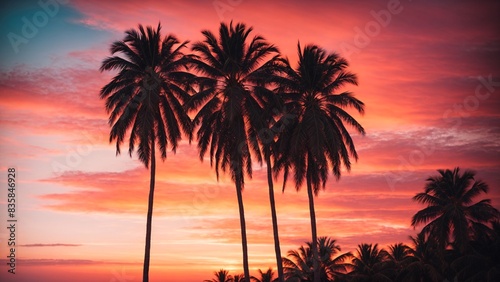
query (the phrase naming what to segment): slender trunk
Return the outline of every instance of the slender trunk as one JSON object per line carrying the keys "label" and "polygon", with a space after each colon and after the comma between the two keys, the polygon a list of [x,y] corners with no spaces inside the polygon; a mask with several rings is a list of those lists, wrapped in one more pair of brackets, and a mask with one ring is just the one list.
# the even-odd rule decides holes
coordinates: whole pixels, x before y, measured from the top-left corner
{"label": "slender trunk", "polygon": [[321,282],[320,279],[319,258],[317,246],[317,240],[316,219],[314,205],[314,194],[312,188],[311,182],[311,178],[308,171],[307,174],[307,187],[309,202],[310,216],[311,224],[312,242],[311,246],[312,248],[313,262],[314,278],[314,282]]}
{"label": "slender trunk", "polygon": [[151,164],[150,168],[151,172],[150,179],[150,188],[148,201],[147,224],[146,229],[145,252],[144,258],[143,277],[143,282],[149,282],[149,271],[150,257],[151,237],[152,225],[153,203],[154,198],[155,178],[155,144],[154,139],[152,139],[151,152]]}
{"label": "slender trunk", "polygon": [[272,221],[273,227],[274,242],[275,246],[275,252],[277,265],[279,282],[284,282],[284,278],[282,262],[280,246],[277,219],[275,203],[274,194],[273,182],[272,175],[271,160],[269,152],[266,157],[267,168],[267,172],[269,191],[269,195],[271,210]]}
{"label": "slender trunk", "polygon": [[248,259],[247,239],[246,234],[246,226],[245,219],[243,202],[242,195],[242,187],[241,183],[238,182],[240,181],[236,181],[236,188],[238,203],[240,219],[241,238],[242,240],[243,262],[245,281],[250,281],[250,277]]}

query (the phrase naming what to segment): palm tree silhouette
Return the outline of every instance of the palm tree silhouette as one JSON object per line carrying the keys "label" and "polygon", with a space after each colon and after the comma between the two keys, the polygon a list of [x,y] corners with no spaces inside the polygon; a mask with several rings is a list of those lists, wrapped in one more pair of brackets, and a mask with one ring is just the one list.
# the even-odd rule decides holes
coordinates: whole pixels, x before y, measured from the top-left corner
{"label": "palm tree silhouette", "polygon": [[147,217],[143,277],[143,281],[148,281],[149,271],[152,221],[156,166],[155,149],[158,145],[162,161],[166,159],[168,146],[175,152],[183,131],[189,134],[191,130],[191,122],[181,104],[188,96],[181,86],[184,80],[188,75],[181,70],[186,66],[186,61],[181,51],[188,42],[179,43],[175,36],[170,35],[162,39],[160,34],[161,24],[156,29],[139,25],[138,30],[127,30],[124,40],[114,42],[111,46],[111,55],[118,54],[107,58],[102,62],[100,71],[118,70],[118,74],[106,85],[101,89],[100,98],[106,100],[106,109],[109,114],[109,124],[111,125],[110,142],[116,140],[116,152],[120,155],[120,145],[124,142],[125,136],[130,133],[129,140],[129,153],[131,157],[137,143],[138,158],[151,172]]}
{"label": "palm tree silhouette", "polygon": [[260,269],[258,269],[259,275],[261,277],[256,277],[252,276],[251,279],[252,281],[257,282],[274,282],[278,281],[277,277],[276,279],[273,278],[275,273],[274,272],[270,267],[266,272],[264,272]]}
{"label": "palm tree silhouette", "polygon": [[[285,117],[291,118],[282,111],[284,111],[281,99],[279,99],[278,95],[270,95],[275,99],[268,100],[265,107],[265,116],[263,116],[263,123],[258,135],[266,165],[269,197],[273,230],[273,234],[278,275],[278,282],[284,282],[284,275],[279,238],[279,233],[274,193],[273,172],[273,164],[279,156],[276,140],[275,140],[278,135],[283,129]],[[276,74],[280,71],[279,65],[275,71],[277,72],[272,72],[273,66],[271,66],[268,81],[272,82],[280,79]],[[280,119],[277,123],[275,119],[275,114]],[[262,91],[269,91],[265,87]]]}
{"label": "palm tree silhouette", "polygon": [[227,270],[221,269],[219,271],[215,271],[214,274],[215,278],[214,278],[210,280],[204,280],[204,282],[232,282],[234,281],[232,277]]}
{"label": "palm tree silhouette", "polygon": [[[337,255],[341,250],[340,246],[337,245],[335,240],[327,237],[319,237],[317,245],[318,246],[320,275],[320,281],[329,281],[343,278],[348,271],[350,264],[346,263],[352,256],[351,253],[346,253]],[[311,242],[307,242],[306,247],[302,246],[297,250],[290,250],[288,253],[288,258],[283,258],[285,276],[287,280],[308,281],[314,281],[314,275],[312,251],[312,246]]]}
{"label": "palm tree silhouette", "polygon": [[412,218],[411,224],[415,227],[422,223],[426,224],[422,231],[432,237],[438,244],[441,250],[444,250],[451,242],[455,248],[462,253],[466,251],[469,247],[469,243],[474,234],[488,228],[487,225],[490,221],[499,217],[499,212],[490,203],[491,199],[484,199],[478,202],[474,203],[474,199],[482,193],[487,193],[489,189],[487,184],[479,180],[474,180],[475,172],[467,170],[461,175],[458,167],[453,170],[438,170],[439,175],[428,178],[424,193],[419,193],[413,197],[413,200],[423,204],[427,204],[427,207],[417,212]]}
{"label": "palm tree silhouette", "polygon": [[300,246],[298,250],[292,250],[288,251],[287,258],[283,258],[284,269],[285,275],[287,281],[295,279],[298,281],[312,281],[314,274],[312,268],[312,256],[310,248],[302,246]]}
{"label": "palm tree silhouette", "polygon": [[423,282],[427,281],[434,282],[443,281],[444,277],[440,271],[443,267],[444,263],[444,258],[438,250],[437,243],[429,238],[425,233],[421,232],[415,237],[410,236],[414,246],[410,251],[414,259],[412,262],[402,269],[399,275],[401,281],[418,282]]}
{"label": "palm tree silhouette", "polygon": [[483,234],[485,236],[479,236],[471,242],[471,250],[467,253],[455,259],[451,265],[455,271],[459,282],[460,281],[485,281],[487,282],[500,281],[500,222],[495,220],[492,224],[492,228]]}
{"label": "palm tree silhouette", "polygon": [[[280,134],[279,141],[280,159],[275,166],[277,171],[284,169],[284,188],[291,168],[293,168],[295,186],[297,190],[301,188],[302,183],[306,180],[311,221],[311,228],[312,242],[317,242],[316,224],[313,195],[318,195],[320,188],[325,188],[330,168],[337,180],[340,178],[342,164],[349,171],[351,167],[350,157],[358,158],[353,141],[344,124],[350,125],[361,134],[365,133],[363,127],[343,109],[349,106],[364,114],[364,104],[349,92],[333,94],[346,84],[357,84],[357,77],[346,70],[348,64],[346,60],[334,53],[330,53],[314,45],[308,45],[302,50],[299,43],[298,48],[299,61],[297,69],[293,69],[287,60],[282,60],[284,73],[284,77],[279,81],[279,92],[284,93],[285,108],[296,117],[289,121],[286,129]],[[312,248],[314,269],[316,274],[314,281],[319,282],[318,247],[313,243]]]}
{"label": "palm tree silhouette", "polygon": [[389,250],[387,254],[388,261],[391,263],[391,267],[393,271],[392,276],[393,280],[397,281],[401,281],[400,274],[408,265],[416,260],[412,253],[412,249],[405,244],[401,243],[397,243],[389,246]]}
{"label": "palm tree silhouette", "polygon": [[245,276],[242,274],[238,274],[233,276],[233,281],[231,282],[241,282],[246,281]]}
{"label": "palm tree silhouette", "polygon": [[378,244],[360,244],[357,249],[352,264],[353,269],[349,275],[353,281],[392,281],[389,277],[390,275],[389,270],[390,272],[389,266],[387,262],[388,255],[387,251],[378,248]]}
{"label": "palm tree silhouette", "polygon": [[269,44],[260,36],[248,38],[253,29],[240,23],[235,25],[228,25],[222,22],[220,26],[218,39],[211,31],[201,31],[205,38],[202,42],[196,42],[191,49],[195,52],[191,63],[198,75],[197,80],[199,90],[192,98],[189,104],[189,108],[197,108],[201,106],[194,119],[194,125],[201,125],[197,131],[199,154],[201,160],[209,150],[211,165],[215,166],[217,178],[219,178],[219,168],[223,171],[229,170],[232,179],[235,184],[239,209],[242,244],[244,273],[246,278],[250,278],[248,263],[248,257],[245,218],[242,194],[245,172],[250,178],[252,174],[252,151],[254,159],[262,164],[262,158],[258,138],[258,130],[263,127],[264,105],[273,93],[260,86],[264,83],[275,58],[268,59],[269,56],[276,56],[278,52],[277,48]]}

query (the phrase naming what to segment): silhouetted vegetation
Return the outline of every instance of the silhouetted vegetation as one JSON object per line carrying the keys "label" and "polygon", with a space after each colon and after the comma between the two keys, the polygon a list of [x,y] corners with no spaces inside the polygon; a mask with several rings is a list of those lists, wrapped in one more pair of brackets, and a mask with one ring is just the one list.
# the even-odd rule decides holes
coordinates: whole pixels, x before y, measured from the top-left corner
{"label": "silhouetted vegetation", "polygon": [[[385,249],[374,243],[361,243],[354,254],[342,252],[334,239],[317,236],[314,198],[325,187],[330,173],[338,180],[343,168],[350,171],[352,159],[357,160],[358,156],[348,127],[363,135],[366,131],[346,110],[350,108],[363,115],[365,105],[350,92],[341,90],[345,86],[358,84],[356,75],[348,71],[348,62],[339,55],[315,45],[298,46],[298,62],[294,69],[277,48],[244,24],[221,23],[217,35],[208,30],[202,31],[203,40],[192,44],[190,55],[182,52],[189,42],[180,42],[172,35],[161,38],[160,26],[127,30],[124,39],[111,44],[111,56],[102,61],[101,71],[118,71],[115,77],[101,89],[100,96],[109,115],[110,141],[116,141],[117,155],[127,135],[130,157],[135,150],[140,160],[150,172],[143,278],[143,282],[148,282],[156,163],[156,151],[165,161],[169,147],[175,153],[181,137],[185,135],[191,142],[195,136],[201,161],[207,153],[218,179],[220,171],[228,173],[235,185],[237,197],[241,230],[243,275],[231,275],[223,269],[214,273],[215,279],[205,281],[235,282],[240,281],[422,281],[496,281],[500,279],[499,213],[487,199],[474,201],[489,189],[485,183],[474,179],[474,172],[468,170],[461,174],[459,169],[438,171],[439,175],[428,178],[423,192],[412,199],[427,206],[415,214],[411,220],[412,227],[424,225],[422,231],[411,239],[413,246],[397,243]],[[244,180],[252,178],[252,167],[255,163],[266,166],[278,278],[271,268],[264,272],[259,270],[259,277],[250,276],[243,199]],[[297,250],[290,250],[286,258],[281,257],[273,178],[283,175],[283,191],[290,174],[297,190],[305,184],[308,196],[311,228],[311,241]]]}
{"label": "silhouetted vegetation", "polygon": [[137,30],[132,29],[127,31],[124,39],[113,43],[110,50],[114,56],[106,58],[102,63],[100,71],[118,70],[118,74],[107,84],[101,89],[100,98],[106,100],[106,109],[109,114],[109,123],[111,127],[110,142],[116,140],[116,153],[121,154],[120,145],[125,141],[125,136],[129,134],[129,151],[130,157],[136,148],[139,159],[151,172],[148,202],[143,277],[144,282],[149,281],[149,269],[152,221],[156,166],[156,149],[159,149],[162,161],[166,159],[169,146],[175,152],[183,130],[186,134],[191,135],[191,121],[181,104],[189,95],[182,86],[189,74],[181,71],[187,64],[186,56],[181,52],[186,46],[187,42],[180,43],[175,36],[170,35],[162,39],[160,32],[161,28],[160,23],[157,28],[139,26]]}
{"label": "silhouetted vegetation", "polygon": [[[341,249],[332,238],[319,237],[316,245],[319,251],[319,267],[321,282],[337,281],[354,282],[389,281],[428,282],[456,281],[487,282],[500,281],[500,212],[491,206],[489,199],[482,199],[474,203],[474,199],[489,190],[487,183],[474,179],[475,172],[467,170],[461,175],[458,167],[453,170],[438,170],[439,175],[428,178],[423,193],[418,193],[413,199],[428,206],[414,214],[411,225],[426,224],[415,237],[410,236],[411,244],[398,243],[388,246],[386,250],[375,243],[360,243],[354,253],[340,253]],[[314,274],[312,244],[309,242],[295,250],[289,250],[286,258],[283,257],[285,281],[296,282],[314,281]],[[461,231],[467,234],[456,233],[454,224],[463,224],[467,225]],[[444,220],[449,220],[448,226],[435,224]],[[443,240],[442,233],[447,235]]]}

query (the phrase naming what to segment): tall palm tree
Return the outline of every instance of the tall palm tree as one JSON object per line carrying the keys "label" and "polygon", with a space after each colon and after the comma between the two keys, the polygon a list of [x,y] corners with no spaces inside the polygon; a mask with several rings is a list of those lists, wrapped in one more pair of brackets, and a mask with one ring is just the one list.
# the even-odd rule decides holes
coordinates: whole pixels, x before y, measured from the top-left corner
{"label": "tall palm tree", "polygon": [[392,281],[389,277],[390,275],[388,262],[387,264],[388,255],[387,251],[378,248],[378,244],[360,244],[357,249],[355,257],[352,261],[352,265],[353,269],[350,275],[352,277],[352,281]]}
{"label": "tall palm tree", "polygon": [[191,127],[191,121],[181,105],[189,95],[183,90],[183,82],[189,75],[183,71],[186,61],[182,51],[187,42],[180,43],[174,36],[170,35],[162,39],[160,33],[161,27],[159,23],[157,28],[139,26],[137,30],[128,30],[123,40],[114,42],[111,46],[111,52],[113,56],[106,58],[102,63],[100,71],[118,70],[118,74],[106,85],[101,89],[100,98],[106,100],[106,109],[109,114],[109,123],[111,127],[110,142],[116,140],[116,152],[120,155],[120,145],[125,141],[125,136],[129,133],[129,151],[130,157],[138,144],[137,151],[139,159],[150,171],[150,185],[148,201],[143,277],[143,281],[148,281],[149,271],[153,206],[155,182],[156,158],[156,147],[160,152],[161,159],[165,160],[167,156],[167,148],[170,147],[175,152],[183,130],[190,135]]}
{"label": "tall palm tree", "polygon": [[[296,69],[292,68],[288,60],[282,60],[284,72],[283,78],[279,82],[279,92],[283,93],[284,106],[295,118],[289,121],[286,129],[280,134],[279,141],[280,159],[275,166],[277,171],[284,169],[284,186],[291,168],[293,168],[293,177],[296,189],[300,189],[305,179],[306,182],[310,209],[312,242],[317,242],[316,224],[313,195],[318,195],[320,189],[325,187],[330,169],[337,180],[340,178],[342,165],[349,171],[351,167],[350,157],[358,158],[353,141],[344,124],[348,124],[361,134],[365,133],[363,127],[349,114],[344,109],[351,106],[360,113],[364,113],[364,104],[349,92],[335,93],[343,86],[349,84],[357,84],[357,76],[345,70],[348,66],[347,61],[335,53],[329,53],[316,45],[308,45],[302,50],[299,43],[298,48],[299,61]],[[317,246],[313,243],[312,248],[315,276],[314,281],[319,282],[319,262]]]}
{"label": "tall palm tree", "polygon": [[274,101],[271,103],[267,103],[266,108],[268,109],[263,128],[265,130],[260,130],[259,139],[261,144],[267,171],[268,189],[272,221],[275,252],[278,274],[278,282],[284,282],[284,275],[279,238],[279,234],[274,193],[273,172],[273,159],[275,163],[278,156],[277,144],[275,139],[283,126],[283,121],[276,122],[273,116],[273,112],[279,109],[283,110],[280,105],[280,101]]}
{"label": "tall palm tree", "polygon": [[232,282],[234,281],[232,276],[231,276],[227,270],[221,269],[219,271],[215,271],[214,274],[215,278],[214,278],[210,280],[204,280],[204,282]]}
{"label": "tall palm tree", "polygon": [[192,59],[191,64],[198,75],[197,82],[199,90],[193,97],[189,104],[190,109],[201,107],[194,118],[194,124],[199,126],[197,133],[200,160],[204,157],[205,153],[209,152],[211,165],[215,166],[216,175],[218,179],[220,169],[224,172],[228,170],[235,185],[237,195],[240,219],[244,272],[246,279],[250,279],[248,260],[246,229],[242,191],[244,187],[245,174],[252,177],[252,160],[262,163],[262,153],[259,146],[258,131],[265,126],[265,104],[273,99],[274,94],[263,86],[270,73],[278,52],[277,48],[267,42],[260,36],[249,38],[252,28],[247,28],[244,24],[228,25],[222,22],[219,29],[219,39],[211,31],[203,30],[204,40],[193,45],[192,49],[195,53]]}
{"label": "tall palm tree", "polygon": [[261,277],[256,277],[252,276],[251,279],[252,281],[257,282],[275,282],[279,280],[274,278],[274,274],[275,274],[271,267],[266,272],[264,272],[260,269],[258,269],[259,275]]}
{"label": "tall palm tree", "polygon": [[422,231],[430,236],[437,241],[441,250],[443,250],[452,243],[462,253],[466,251],[469,247],[469,243],[471,239],[477,231],[487,228],[487,224],[491,221],[499,217],[499,211],[492,206],[489,199],[484,199],[474,203],[475,198],[483,193],[487,193],[489,189],[487,184],[479,180],[474,180],[475,172],[466,169],[461,175],[458,167],[453,170],[438,170],[439,175],[428,178],[425,191],[414,196],[413,200],[423,204],[427,204],[427,207],[417,212],[412,218],[411,224],[415,227],[420,224],[426,224]]}
{"label": "tall palm tree", "polygon": [[[320,262],[319,264],[320,272],[320,281],[328,281],[337,279],[342,277],[347,273],[350,266],[347,262],[352,257],[351,253],[346,253],[337,255],[341,250],[340,248],[333,239],[326,237],[319,237],[317,242]],[[288,280],[293,279],[300,281],[314,281],[314,276],[312,251],[312,246],[311,242],[307,242],[306,247],[302,246],[297,250],[290,250],[288,253],[288,258],[283,258],[285,275]]]}

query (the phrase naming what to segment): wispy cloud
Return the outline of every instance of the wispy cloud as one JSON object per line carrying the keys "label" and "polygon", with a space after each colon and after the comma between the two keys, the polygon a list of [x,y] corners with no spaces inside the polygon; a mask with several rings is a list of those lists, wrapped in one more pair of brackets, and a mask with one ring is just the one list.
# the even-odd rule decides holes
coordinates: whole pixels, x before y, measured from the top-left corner
{"label": "wispy cloud", "polygon": [[76,247],[83,246],[80,244],[76,244],[58,243],[45,244],[41,243],[36,243],[34,244],[21,244],[18,246],[23,247]]}

